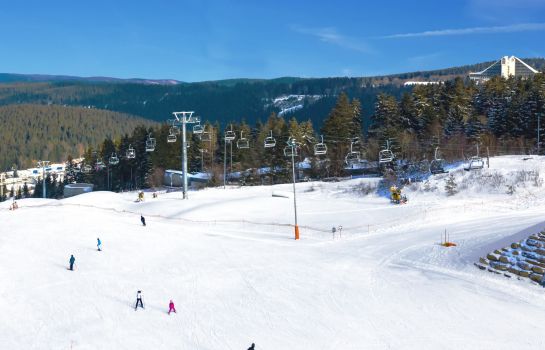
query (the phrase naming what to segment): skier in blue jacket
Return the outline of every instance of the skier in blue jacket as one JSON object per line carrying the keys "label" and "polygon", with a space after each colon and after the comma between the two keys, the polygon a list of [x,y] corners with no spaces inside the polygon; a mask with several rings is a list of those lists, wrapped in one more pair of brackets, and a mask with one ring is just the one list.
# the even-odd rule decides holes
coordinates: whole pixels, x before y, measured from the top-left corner
{"label": "skier in blue jacket", "polygon": [[101,241],[98,237],[97,239],[97,245],[98,251],[101,251]]}
{"label": "skier in blue jacket", "polygon": [[73,255],[71,255],[69,262],[70,266],[69,269],[73,271],[73,267],[75,262],[75,259]]}

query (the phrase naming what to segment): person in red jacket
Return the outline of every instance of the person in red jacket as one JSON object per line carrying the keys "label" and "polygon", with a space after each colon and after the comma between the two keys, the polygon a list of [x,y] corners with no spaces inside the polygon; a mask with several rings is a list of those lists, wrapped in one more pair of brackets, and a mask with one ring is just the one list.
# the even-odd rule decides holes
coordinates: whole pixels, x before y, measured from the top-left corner
{"label": "person in red jacket", "polygon": [[170,300],[169,307],[168,315],[169,313],[169,316],[171,312],[177,313],[176,312],[176,310],[174,304],[172,300]]}

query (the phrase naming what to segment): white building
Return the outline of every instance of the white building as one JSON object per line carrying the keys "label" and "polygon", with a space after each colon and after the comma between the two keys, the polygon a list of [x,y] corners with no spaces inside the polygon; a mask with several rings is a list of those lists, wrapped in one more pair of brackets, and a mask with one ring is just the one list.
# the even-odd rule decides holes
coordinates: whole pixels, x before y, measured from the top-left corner
{"label": "white building", "polygon": [[512,76],[526,78],[530,77],[539,72],[527,64],[520,59],[514,56],[509,57],[505,56],[495,62],[487,68],[480,72],[470,73],[469,74],[470,79],[476,81],[477,83],[484,82],[496,76],[500,76],[506,79]]}

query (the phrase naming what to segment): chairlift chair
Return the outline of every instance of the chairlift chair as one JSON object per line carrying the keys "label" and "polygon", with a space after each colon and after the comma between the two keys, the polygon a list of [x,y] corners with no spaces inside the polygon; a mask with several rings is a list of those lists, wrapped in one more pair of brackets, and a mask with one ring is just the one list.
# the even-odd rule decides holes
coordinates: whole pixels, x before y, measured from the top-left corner
{"label": "chairlift chair", "polygon": [[146,152],[152,152],[155,150],[156,142],[155,138],[152,138],[150,133],[148,136],[148,138],[146,141]]}
{"label": "chairlift chair", "polygon": [[430,173],[434,175],[437,174],[445,173],[446,172],[444,168],[444,160],[440,158],[438,158],[438,151],[439,147],[435,147],[434,159],[431,161],[430,166]]}
{"label": "chairlift chair", "polygon": [[469,159],[468,163],[464,166],[464,170],[468,171],[475,170],[479,170],[484,168],[484,162],[482,158],[478,156],[474,156]]}
{"label": "chairlift chair", "polygon": [[114,151],[109,159],[109,164],[111,165],[115,165],[119,164],[119,159],[115,152]]}
{"label": "chairlift chair", "polygon": [[95,167],[96,171],[97,171],[101,170],[105,168],[104,162],[100,159],[99,158],[96,162]]}
{"label": "chairlift chair", "polygon": [[288,157],[297,156],[298,156],[298,148],[297,146],[291,147],[293,146],[285,146],[283,152],[284,152],[284,156]]}
{"label": "chairlift chair", "polygon": [[314,155],[325,155],[327,152],[327,147],[325,143],[323,141],[323,136],[321,136],[321,142],[318,143],[314,145]]}
{"label": "chairlift chair", "polygon": [[353,149],[353,145],[359,141],[356,139],[354,140],[352,140],[350,144],[350,150],[345,157],[345,163],[348,165],[352,165],[360,162],[360,152],[358,151],[354,151]]}
{"label": "chairlift chair", "polygon": [[134,148],[133,149],[132,144],[130,144],[128,149],[126,153],[126,157],[129,159],[133,159],[137,156],[136,155]]}
{"label": "chairlift chair", "polygon": [[174,128],[172,126],[169,131],[169,135],[167,137],[167,141],[168,143],[172,143],[176,142],[177,139]]}
{"label": "chairlift chair", "polygon": [[238,139],[236,144],[238,149],[248,149],[249,147],[249,141],[248,139],[243,137],[243,133],[241,130],[241,135],[239,139]]}
{"label": "chairlift chair", "polygon": [[200,123],[193,126],[193,133],[196,134],[202,134],[204,132],[204,128]]}
{"label": "chairlift chair", "polygon": [[234,131],[232,130],[227,130],[225,133],[224,137],[226,141],[231,141],[235,139],[236,137],[236,135]]}
{"label": "chairlift chair", "polygon": [[434,175],[439,174],[446,173],[445,169],[444,168],[444,160],[442,159],[435,159],[431,161],[429,169],[431,174]]}
{"label": "chairlift chair", "polygon": [[212,139],[212,137],[209,131],[206,131],[206,128],[204,128],[202,133],[198,136],[200,136],[200,140],[206,142],[210,142]]}
{"label": "chairlift chair", "polygon": [[270,132],[270,136],[266,137],[264,141],[264,147],[267,148],[271,148],[276,146],[276,141],[274,137],[273,138],[272,129]]}
{"label": "chairlift chair", "polygon": [[394,157],[394,155],[392,151],[388,149],[384,149],[379,152],[379,163],[388,163],[393,161]]}
{"label": "chairlift chair", "polygon": [[345,157],[345,162],[348,166],[349,165],[355,164],[360,162],[360,152],[356,151],[349,151]]}

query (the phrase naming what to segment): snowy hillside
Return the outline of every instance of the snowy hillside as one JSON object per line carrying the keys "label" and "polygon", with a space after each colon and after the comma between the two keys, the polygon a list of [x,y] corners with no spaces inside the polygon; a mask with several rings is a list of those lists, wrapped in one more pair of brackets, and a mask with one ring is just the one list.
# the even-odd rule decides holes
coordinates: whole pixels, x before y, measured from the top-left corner
{"label": "snowy hillside", "polygon": [[[396,206],[378,194],[361,195],[361,189],[375,187],[377,179],[357,179],[336,183],[297,183],[297,199],[301,240],[293,240],[293,200],[290,185],[215,189],[190,192],[190,200],[182,201],[180,193],[161,193],[154,199],[148,193],[144,203],[135,203],[136,193],[95,192],[62,200],[27,199],[19,201],[19,210],[8,211],[9,202],[0,203],[0,279],[0,349],[247,349],[253,341],[259,349],[537,349],[545,346],[541,333],[545,312],[545,289],[527,280],[510,279],[478,269],[472,264],[492,250],[545,228],[545,188],[541,185],[545,172],[545,157],[523,160],[521,156],[491,158],[490,169],[483,169],[479,176],[456,168],[451,171],[459,193],[447,197],[444,187],[449,174],[435,175],[426,182],[405,187],[410,202]],[[438,244],[446,228],[457,247],[445,248]],[[145,310],[134,310],[137,290],[143,290]],[[342,236],[332,237],[331,226],[343,225]],[[167,315],[169,299],[174,301],[178,313]],[[67,270],[70,254],[76,256],[75,271]],[[96,251],[97,236],[103,241],[103,252]],[[140,213],[146,217],[147,227],[140,224]]]}

